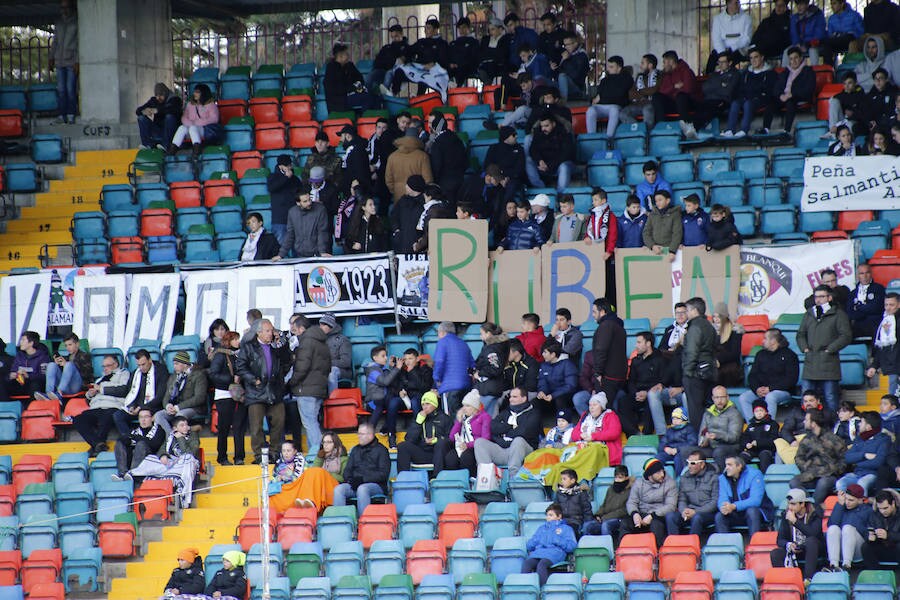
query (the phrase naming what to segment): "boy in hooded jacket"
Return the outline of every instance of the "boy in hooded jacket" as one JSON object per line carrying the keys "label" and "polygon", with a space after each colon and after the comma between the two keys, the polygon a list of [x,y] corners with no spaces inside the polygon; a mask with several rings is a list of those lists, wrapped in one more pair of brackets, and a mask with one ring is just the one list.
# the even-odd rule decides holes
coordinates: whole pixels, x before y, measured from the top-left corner
{"label": "boy in hooded jacket", "polygon": [[179,566],[173,570],[164,592],[165,597],[177,596],[181,594],[199,594],[203,592],[205,587],[205,578],[202,560],[196,548],[186,548],[179,552],[177,559]]}
{"label": "boy in hooded jacket", "polygon": [[540,587],[544,586],[549,577],[551,566],[566,559],[567,555],[575,550],[577,543],[573,529],[563,519],[563,513],[560,505],[553,503],[546,510],[546,522],[539,527],[528,541],[526,547],[529,554],[522,566],[522,573],[538,572]]}
{"label": "boy in hooded jacket", "polygon": [[745,461],[749,464],[752,458],[759,458],[759,470],[764,473],[773,462],[776,450],[774,441],[779,437],[779,425],[768,412],[768,406],[764,398],[758,398],[752,403],[753,417],[748,423],[747,428],[742,432],[739,444],[741,449],[741,454]]}
{"label": "boy in hooded jacket", "polygon": [[579,485],[577,472],[572,469],[565,469],[560,474],[560,479],[558,489],[554,499],[555,503],[561,507],[564,521],[572,527],[573,531],[577,532],[581,531],[583,524],[593,519],[590,488],[586,485]]}

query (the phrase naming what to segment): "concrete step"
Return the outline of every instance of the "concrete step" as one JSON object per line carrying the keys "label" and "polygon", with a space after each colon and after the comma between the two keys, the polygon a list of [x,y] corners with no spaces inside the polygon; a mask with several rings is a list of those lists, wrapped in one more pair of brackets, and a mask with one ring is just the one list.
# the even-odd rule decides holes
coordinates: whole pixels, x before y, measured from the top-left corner
{"label": "concrete step", "polygon": [[71,223],[71,215],[54,215],[46,210],[39,207],[26,207],[21,209],[21,218],[7,222],[6,229],[7,233],[19,232],[26,233],[37,233],[61,231],[67,231]]}
{"label": "concrete step", "polygon": [[83,177],[71,179],[53,180],[49,181],[48,192],[77,191],[89,191],[98,195],[103,185],[112,184],[125,184],[129,183],[126,172],[108,177]]}

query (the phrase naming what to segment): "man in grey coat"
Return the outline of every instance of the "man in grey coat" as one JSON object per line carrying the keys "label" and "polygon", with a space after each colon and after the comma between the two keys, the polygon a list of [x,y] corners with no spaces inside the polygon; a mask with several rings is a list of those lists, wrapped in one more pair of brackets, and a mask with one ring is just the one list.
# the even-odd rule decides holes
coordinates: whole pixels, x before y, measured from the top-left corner
{"label": "man in grey coat", "polygon": [[840,399],[840,389],[841,369],[839,351],[852,342],[853,336],[849,319],[843,308],[833,302],[832,289],[825,285],[820,285],[814,289],[814,304],[804,315],[797,334],[797,344],[806,356],[802,374],[802,390],[813,389],[819,391],[824,398],[826,405],[833,413],[837,412]]}
{"label": "man in grey coat", "polygon": [[78,22],[74,7],[75,0],[61,0],[60,5],[60,18],[55,24],[53,37],[50,50],[49,67],[57,70],[57,91],[59,99],[59,115],[56,122],[74,124],[76,116],[77,104],[77,80],[79,68],[78,47]]}
{"label": "man in grey coat", "polygon": [[688,526],[690,534],[701,535],[705,527],[713,524],[717,510],[718,490],[718,474],[717,469],[707,463],[702,451],[698,449],[690,453],[687,460],[688,472],[682,475],[679,482],[678,503],[677,511],[668,513],[665,517],[667,531],[669,535],[678,535]]}
{"label": "man in grey coat", "polygon": [[657,547],[661,547],[667,534],[665,521],[667,514],[677,511],[678,489],[674,480],[666,474],[663,463],[654,457],[644,463],[643,477],[636,478],[626,503],[626,511],[630,517],[622,519],[620,526],[620,538],[627,534],[652,532],[656,539]]}
{"label": "man in grey coat", "polygon": [[308,183],[302,183],[298,193],[295,206],[289,210],[287,220],[287,229],[278,254],[271,260],[276,261],[288,256],[292,250],[295,257],[331,256],[330,217],[324,205],[320,202],[313,202],[310,193],[310,189]]}
{"label": "man in grey coat", "polygon": [[337,388],[341,379],[352,380],[352,356],[350,339],[342,333],[342,327],[338,324],[334,314],[329,312],[322,315],[319,320],[319,326],[326,335],[326,343],[331,356],[331,368],[328,380],[328,395]]}
{"label": "man in grey coat", "polygon": [[690,298],[686,303],[688,322],[684,340],[684,346],[682,354],[682,378],[690,422],[700,432],[704,408],[717,376],[717,367],[715,354],[718,337],[713,326],[705,317],[706,303],[701,297]]}
{"label": "man in grey coat", "polygon": [[701,448],[711,448],[713,457],[719,470],[723,471],[726,457],[740,452],[739,442],[744,422],[741,414],[734,404],[729,398],[727,390],[724,386],[717,386],[712,390],[713,404],[704,412],[699,430]]}
{"label": "man in grey coat", "polygon": [[[326,343],[326,334],[323,328],[310,326],[308,319],[301,314],[295,321],[295,327],[304,329],[298,340],[299,344],[294,351],[292,373],[288,383],[292,399],[297,405],[303,426],[306,430],[309,452],[320,449],[322,435],[318,421],[323,401],[328,391],[328,379],[332,364]],[[299,446],[299,439],[294,439],[295,444]]]}

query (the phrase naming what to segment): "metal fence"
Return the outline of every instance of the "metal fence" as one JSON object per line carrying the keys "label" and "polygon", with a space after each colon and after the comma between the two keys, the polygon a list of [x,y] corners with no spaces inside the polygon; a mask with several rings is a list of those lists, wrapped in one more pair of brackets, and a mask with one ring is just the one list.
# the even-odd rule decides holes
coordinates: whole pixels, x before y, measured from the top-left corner
{"label": "metal fence", "polygon": [[33,35],[24,35],[4,39],[0,39],[0,84],[7,85],[13,84],[26,86],[30,84],[48,82],[53,79],[49,68],[50,44],[50,38]]}

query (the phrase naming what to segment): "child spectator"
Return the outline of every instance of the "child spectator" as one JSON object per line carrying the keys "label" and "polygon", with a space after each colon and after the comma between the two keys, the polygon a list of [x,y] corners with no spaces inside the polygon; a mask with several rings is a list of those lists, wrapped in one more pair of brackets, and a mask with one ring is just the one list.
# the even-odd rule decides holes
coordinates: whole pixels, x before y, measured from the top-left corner
{"label": "child spectator", "polygon": [[709,226],[710,219],[706,212],[700,207],[700,200],[698,194],[691,194],[684,198],[684,211],[682,216],[683,232],[683,246],[706,246],[708,237],[707,231]]}
{"label": "child spectator", "polygon": [[181,550],[177,556],[178,566],[172,573],[168,582],[165,587],[164,596],[167,598],[184,594],[199,594],[204,591],[205,579],[202,560],[199,555],[199,551],[192,547]]}
{"label": "child spectator", "polygon": [[559,504],[553,503],[545,510],[546,522],[537,529],[527,543],[528,558],[524,562],[522,566],[522,573],[538,573],[540,587],[544,586],[550,574],[549,570],[552,565],[564,561],[569,553],[573,552],[577,545],[574,531],[563,519],[562,509]]}
{"label": "child spectator", "polygon": [[585,522],[582,529],[582,535],[610,535],[617,539],[620,521],[628,516],[626,505],[633,481],[626,465],[617,465],[614,469],[614,481],[607,489],[603,502],[592,519]]}
{"label": "child spectator", "polygon": [[673,410],[671,417],[671,426],[660,436],[658,450],[657,459],[664,463],[673,460],[675,472],[679,474],[683,471],[688,453],[697,446],[698,435],[694,427],[689,424],[689,420],[680,406]]}
{"label": "child spectator", "polygon": [[223,568],[218,571],[206,587],[205,592],[206,596],[223,600],[233,600],[242,599],[246,596],[247,580],[243,567],[246,561],[246,555],[242,552],[234,550],[224,553],[222,560]]}
{"label": "child spectator", "polygon": [[897,396],[892,394],[886,394],[881,397],[880,404],[880,412],[882,419],[882,426],[883,430],[892,434],[895,440],[900,436],[900,407]]}
{"label": "child spectator", "polygon": [[564,409],[557,412],[556,419],[556,426],[550,429],[541,443],[541,448],[562,448],[566,446],[570,443],[575,424],[579,419],[572,409]]}
{"label": "child spectator", "polygon": [[516,219],[509,223],[505,237],[501,241],[497,249],[498,253],[504,250],[518,250],[539,249],[546,241],[540,225],[530,215],[531,206],[528,201],[522,200],[516,206]]}
{"label": "child spectator", "polygon": [[833,433],[843,440],[847,446],[851,445],[858,435],[860,417],[857,412],[855,402],[848,400],[842,400],[839,406],[837,414],[837,420],[833,429]]}
{"label": "child spectator", "polygon": [[548,403],[552,403],[556,411],[564,410],[572,404],[574,394],[578,389],[578,371],[576,365],[562,353],[562,347],[559,342],[552,338],[547,338],[542,347],[542,354],[544,361],[540,367],[538,379],[538,390],[537,399]]}
{"label": "child spectator", "polygon": [[560,472],[559,488],[553,501],[562,508],[563,520],[575,531],[581,531],[583,524],[592,520],[591,490],[587,484],[579,485],[577,472],[572,469],[566,469]]}
{"label": "child spectator", "polygon": [[635,189],[635,195],[639,198],[643,205],[644,210],[649,213],[654,208],[654,197],[656,193],[661,190],[665,190],[672,194],[673,192],[671,184],[662,177],[659,172],[659,167],[657,163],[651,160],[644,163],[642,169],[644,177],[644,181],[640,182]]}
{"label": "child spectator", "polygon": [[537,194],[530,202],[532,217],[540,228],[544,241],[550,240],[555,220],[554,211],[549,208],[550,204],[550,197],[546,194]]}
{"label": "child spectator", "polygon": [[735,226],[734,219],[729,208],[720,204],[714,204],[711,208],[707,232],[706,250],[722,250],[733,245],[740,245],[742,242],[742,237]]}
{"label": "child spectator", "polygon": [[556,216],[551,236],[550,241],[554,243],[561,243],[577,241],[584,238],[586,229],[586,223],[584,215],[579,214],[575,212],[575,204],[574,197],[570,194],[563,194],[559,200],[559,204],[560,214]]}
{"label": "child spectator", "polygon": [[741,449],[742,456],[748,465],[752,458],[759,458],[759,470],[764,473],[774,461],[775,449],[774,441],[779,437],[779,425],[768,412],[768,408],[764,398],[759,398],[753,402],[753,417],[742,434],[739,442]]}
{"label": "child spectator", "polygon": [[400,374],[396,357],[392,357],[388,360],[387,352],[385,346],[377,346],[371,350],[370,355],[373,362],[366,370],[366,403],[372,413],[368,421],[374,429],[383,412],[387,412],[385,423],[382,428],[381,433],[388,434],[390,448],[396,447],[396,425],[397,415],[403,403],[401,399],[392,389],[392,385]]}
{"label": "child spectator", "polygon": [[621,248],[638,248],[643,246],[643,229],[646,224],[648,216],[641,204],[641,199],[637,196],[633,194],[628,196],[626,203],[626,208],[621,218],[617,222],[618,236],[617,245]]}
{"label": "child spectator", "polygon": [[527,313],[522,316],[522,333],[515,338],[521,342],[527,354],[539,362],[543,361],[541,348],[546,338],[540,323],[540,316],[534,313]]}

